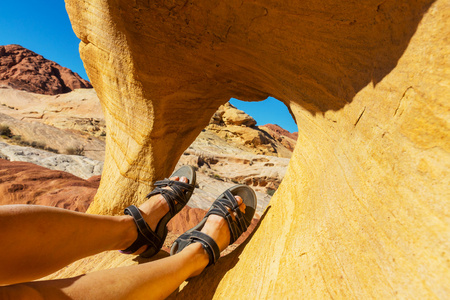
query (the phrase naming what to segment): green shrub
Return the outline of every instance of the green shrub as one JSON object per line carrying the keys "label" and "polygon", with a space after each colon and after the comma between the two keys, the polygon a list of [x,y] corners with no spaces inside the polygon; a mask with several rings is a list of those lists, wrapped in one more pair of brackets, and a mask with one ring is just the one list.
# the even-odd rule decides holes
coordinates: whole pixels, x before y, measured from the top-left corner
{"label": "green shrub", "polygon": [[217,180],[224,181],[221,177],[221,176],[217,174],[213,174],[213,176],[212,177]]}
{"label": "green shrub", "polygon": [[85,154],[85,151],[83,146],[80,146],[76,147],[70,147],[66,149],[66,153],[70,155],[81,155],[81,156]]}
{"label": "green shrub", "polygon": [[11,136],[12,138],[12,133],[10,128],[8,127],[10,126],[2,125],[0,127],[0,135],[6,137],[10,138]]}
{"label": "green shrub", "polygon": [[22,146],[31,146],[31,143],[28,141],[24,140],[20,140],[19,142],[18,140],[18,144]]}
{"label": "green shrub", "polygon": [[46,146],[47,147],[45,143],[41,142],[37,142],[36,148],[45,150]]}
{"label": "green shrub", "polygon": [[44,150],[55,153],[59,153],[60,152],[56,149],[46,146],[44,149]]}

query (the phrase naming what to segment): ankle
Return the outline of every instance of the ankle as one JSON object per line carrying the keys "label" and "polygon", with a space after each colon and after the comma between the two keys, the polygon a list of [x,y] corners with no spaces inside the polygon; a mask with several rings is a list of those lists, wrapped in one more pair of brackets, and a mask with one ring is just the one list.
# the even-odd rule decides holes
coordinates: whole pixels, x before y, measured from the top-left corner
{"label": "ankle", "polygon": [[188,277],[191,277],[199,275],[205,268],[208,265],[209,261],[209,255],[200,243],[193,243],[184,248],[179,254],[183,253],[185,255],[189,256],[189,262],[191,262],[192,266],[192,272],[190,276]]}
{"label": "ankle", "polygon": [[134,222],[133,217],[129,216],[118,216],[117,219],[118,222],[120,227],[120,234],[122,237],[117,240],[117,243],[114,250],[123,250],[129,247],[137,238],[137,231],[136,226]]}
{"label": "ankle", "polygon": [[159,223],[160,219],[164,217],[167,213],[169,211],[169,207],[167,201],[163,197],[159,195],[153,196],[139,207],[143,217],[152,230],[155,230],[158,223]]}

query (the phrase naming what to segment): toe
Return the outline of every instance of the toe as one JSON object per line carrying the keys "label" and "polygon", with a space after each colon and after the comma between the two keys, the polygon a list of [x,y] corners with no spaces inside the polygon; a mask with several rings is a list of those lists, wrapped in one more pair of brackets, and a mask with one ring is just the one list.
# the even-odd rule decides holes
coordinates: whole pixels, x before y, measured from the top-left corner
{"label": "toe", "polygon": [[185,183],[188,183],[188,179],[186,177],[183,176],[178,180]]}
{"label": "toe", "polygon": [[239,196],[235,196],[235,198],[238,204],[241,211],[241,212],[245,213],[245,210],[246,206],[244,202],[243,204],[243,199]]}
{"label": "toe", "polygon": [[182,182],[187,183],[189,182],[187,178],[183,176],[181,177],[177,176],[173,176],[175,177],[171,177],[170,180],[174,181],[178,181]]}
{"label": "toe", "polygon": [[[239,196],[235,196],[235,198],[238,204],[239,208],[242,213],[245,213],[245,210],[246,206],[244,202],[243,204],[243,199]],[[235,220],[236,214],[236,212],[234,212],[229,208],[227,208],[227,209],[231,215],[233,220]]]}

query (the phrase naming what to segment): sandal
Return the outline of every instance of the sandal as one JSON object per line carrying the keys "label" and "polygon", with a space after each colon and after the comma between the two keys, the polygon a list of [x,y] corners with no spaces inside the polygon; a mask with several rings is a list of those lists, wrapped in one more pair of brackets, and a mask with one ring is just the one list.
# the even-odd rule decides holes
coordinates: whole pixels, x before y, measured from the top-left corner
{"label": "sandal", "polygon": [[[156,227],[154,232],[143,218],[140,211],[136,206],[132,205],[126,208],[124,213],[133,217],[138,232],[138,236],[134,243],[125,250],[120,250],[121,253],[127,254],[131,254],[135,252],[143,246],[148,245],[147,249],[139,255],[144,258],[149,258],[157,254],[162,247],[168,231],[166,226],[170,219],[178,213],[188,202],[194,190],[196,182],[196,176],[194,168],[190,166],[183,166],[173,173],[170,177],[187,177],[188,183],[166,179],[155,182],[156,188],[145,197],[148,198],[158,194],[162,195],[168,204],[169,208],[169,212],[163,216]],[[168,185],[171,189],[165,189]]]}
{"label": "sandal", "polygon": [[[230,232],[230,244],[234,243],[242,233],[246,231],[251,222],[254,215],[257,203],[257,199],[253,190],[249,187],[245,185],[237,185],[227,190],[217,198],[205,216],[200,222],[200,223],[177,238],[171,248],[170,254],[173,255],[179,252],[192,243],[199,242],[209,255],[209,266],[216,263],[220,256],[220,251],[215,241],[208,235],[200,231],[203,227],[207,220],[208,216],[213,214],[221,216],[227,221]],[[234,196],[240,196],[246,206],[245,213],[240,212],[239,206]],[[232,212],[235,218],[233,221]],[[231,210],[230,214],[227,208]]]}

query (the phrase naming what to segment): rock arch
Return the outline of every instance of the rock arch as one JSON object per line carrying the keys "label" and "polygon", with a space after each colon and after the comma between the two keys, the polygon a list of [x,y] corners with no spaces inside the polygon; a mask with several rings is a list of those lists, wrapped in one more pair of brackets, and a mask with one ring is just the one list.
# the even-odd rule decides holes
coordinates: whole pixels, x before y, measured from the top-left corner
{"label": "rock arch", "polygon": [[285,178],[251,241],[200,278],[189,282],[177,296],[197,298],[198,293],[217,297],[264,298],[292,297],[309,298],[424,298],[448,296],[449,252],[448,181],[449,155],[448,120],[449,93],[448,0],[418,0],[400,4],[396,1],[245,1],[185,1],[65,0],[74,30],[81,40],[80,52],[88,74],[102,103],[108,126],[106,158],[102,182],[91,213],[118,214],[124,206],[141,201],[155,178],[168,175],[182,152],[195,138],[217,108],[231,97],[252,101],[262,100],[270,95],[284,102],[292,111],[299,127],[299,140]]}

